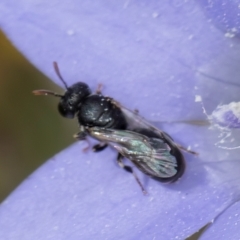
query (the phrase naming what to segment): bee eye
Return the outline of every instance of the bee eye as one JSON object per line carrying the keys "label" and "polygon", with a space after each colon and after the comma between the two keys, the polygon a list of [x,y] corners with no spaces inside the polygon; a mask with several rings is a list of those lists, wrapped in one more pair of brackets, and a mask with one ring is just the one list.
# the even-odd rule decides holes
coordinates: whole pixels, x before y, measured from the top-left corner
{"label": "bee eye", "polygon": [[58,110],[60,114],[64,117],[69,118],[74,118],[76,111],[69,103],[64,101],[60,101],[59,105],[58,106]]}
{"label": "bee eye", "polygon": [[67,104],[71,107],[73,106],[72,101],[70,99]]}

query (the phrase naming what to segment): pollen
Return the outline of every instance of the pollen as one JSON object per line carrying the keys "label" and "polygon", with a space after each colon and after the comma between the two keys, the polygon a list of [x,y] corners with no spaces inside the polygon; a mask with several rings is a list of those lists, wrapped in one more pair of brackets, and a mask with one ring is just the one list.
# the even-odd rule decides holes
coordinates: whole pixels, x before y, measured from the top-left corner
{"label": "pollen", "polygon": [[232,102],[230,103],[225,105],[221,105],[219,106],[212,112],[211,116],[211,120],[221,126],[231,128],[240,128],[240,102]]}

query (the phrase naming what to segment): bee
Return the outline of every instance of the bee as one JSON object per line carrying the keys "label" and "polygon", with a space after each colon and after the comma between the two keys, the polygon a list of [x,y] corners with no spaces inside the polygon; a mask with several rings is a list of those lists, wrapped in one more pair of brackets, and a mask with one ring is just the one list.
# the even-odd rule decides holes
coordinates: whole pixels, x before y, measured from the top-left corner
{"label": "bee", "polygon": [[122,162],[124,157],[128,159],[141,171],[152,178],[161,182],[173,182],[178,180],[184,172],[185,168],[185,160],[180,150],[183,150],[193,154],[197,154],[176,143],[168,134],[155,127],[138,114],[138,111],[132,111],[126,108],[112,98],[101,95],[101,84],[94,94],[85,82],[78,82],[69,87],[64,80],[60,73],[57,63],[53,61],[53,65],[56,73],[66,88],[66,92],[62,95],[48,90],[36,90],[32,92],[36,95],[52,95],[60,98],[58,106],[58,111],[63,117],[70,118],[77,117],[80,131],[74,136],[79,140],[87,140],[87,136],[91,136],[101,142],[93,147],[93,151],[97,152],[103,150],[109,145],[116,149],[118,153],[117,161],[120,167],[129,172],[134,176],[144,194],[147,193],[132,167],[126,165]]}

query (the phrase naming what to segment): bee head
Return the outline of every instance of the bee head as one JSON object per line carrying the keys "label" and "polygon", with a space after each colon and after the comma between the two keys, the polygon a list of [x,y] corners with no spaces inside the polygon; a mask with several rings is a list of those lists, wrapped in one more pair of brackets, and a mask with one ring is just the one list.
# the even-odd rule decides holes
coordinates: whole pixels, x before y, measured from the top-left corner
{"label": "bee head", "polygon": [[36,95],[52,95],[58,97],[60,97],[60,101],[58,105],[58,110],[60,114],[64,117],[69,118],[74,118],[75,114],[78,112],[78,108],[83,100],[85,98],[91,94],[91,91],[88,85],[82,82],[78,82],[69,87],[67,85],[60,73],[58,66],[56,62],[52,62],[56,73],[64,85],[67,90],[66,91],[64,95],[61,95],[48,90],[36,90],[32,92]]}
{"label": "bee head", "polygon": [[91,91],[87,84],[86,84],[82,82],[79,82],[72,85],[72,86],[67,88],[67,90],[63,96],[61,96],[60,101],[58,105],[58,109],[60,114],[64,117],[69,118],[74,118],[74,117],[78,110],[78,108],[81,104],[81,101],[85,98],[91,94]]}

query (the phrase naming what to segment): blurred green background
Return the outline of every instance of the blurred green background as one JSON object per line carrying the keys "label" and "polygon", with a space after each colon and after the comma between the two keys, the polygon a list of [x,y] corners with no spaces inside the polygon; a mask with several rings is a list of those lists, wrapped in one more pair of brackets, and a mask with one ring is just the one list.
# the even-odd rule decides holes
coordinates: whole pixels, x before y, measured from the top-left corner
{"label": "blurred green background", "polygon": [[0,92],[0,202],[30,174],[48,159],[69,145],[74,142],[73,135],[78,130],[76,120],[63,119],[58,113],[57,106],[59,99],[49,96],[34,96],[31,92],[37,89],[47,89],[62,93],[64,90],[60,88],[51,81],[33,66],[14,48],[0,30],[0,47],[1,51],[0,58],[0,79],[1,83]]}
{"label": "blurred green background", "polygon": [[[3,200],[30,174],[48,159],[75,141],[72,136],[78,131],[77,121],[63,118],[59,115],[57,108],[58,98],[41,96],[36,97],[31,92],[37,89],[48,89],[60,93],[65,92],[51,81],[26,60],[8,40],[0,30],[0,47],[1,51],[0,58],[0,79],[1,83],[0,92],[0,202]],[[191,240],[198,239],[200,232],[188,239]]]}

